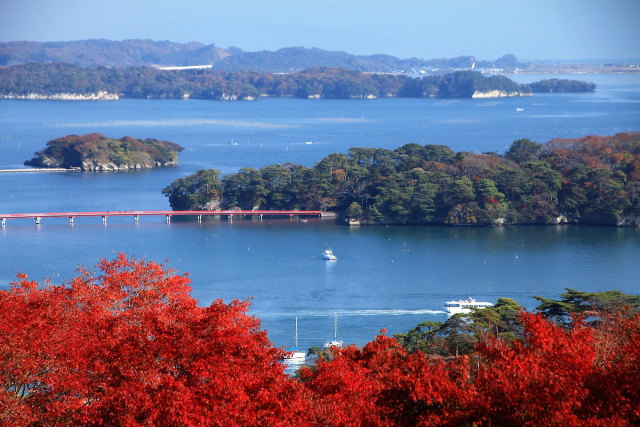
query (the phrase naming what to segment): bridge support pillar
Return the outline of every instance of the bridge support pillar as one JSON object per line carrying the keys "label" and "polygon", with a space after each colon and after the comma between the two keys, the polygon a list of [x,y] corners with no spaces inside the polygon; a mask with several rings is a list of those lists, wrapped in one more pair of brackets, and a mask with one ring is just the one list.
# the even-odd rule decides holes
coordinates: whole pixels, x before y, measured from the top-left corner
{"label": "bridge support pillar", "polygon": [[261,213],[259,216],[260,221],[261,220],[263,219],[263,215]]}
{"label": "bridge support pillar", "polygon": [[102,216],[102,224],[105,225],[107,224],[107,218],[106,216]]}
{"label": "bridge support pillar", "polygon": [[72,225],[73,225],[74,221],[74,217],[70,216],[69,219],[69,224]]}
{"label": "bridge support pillar", "polygon": [[139,215],[134,215],[134,222],[137,223],[139,222]]}
{"label": "bridge support pillar", "polygon": [[36,225],[40,225],[41,219],[40,217],[36,217],[35,219],[35,223]]}
{"label": "bridge support pillar", "polygon": [[1,221],[1,226],[4,227],[5,227],[6,223],[6,219],[4,218],[2,218]]}
{"label": "bridge support pillar", "polygon": [[171,221],[171,217],[170,215],[166,215],[166,223],[170,223]]}
{"label": "bridge support pillar", "polygon": [[197,220],[199,223],[202,222],[202,215],[198,215],[197,218]]}

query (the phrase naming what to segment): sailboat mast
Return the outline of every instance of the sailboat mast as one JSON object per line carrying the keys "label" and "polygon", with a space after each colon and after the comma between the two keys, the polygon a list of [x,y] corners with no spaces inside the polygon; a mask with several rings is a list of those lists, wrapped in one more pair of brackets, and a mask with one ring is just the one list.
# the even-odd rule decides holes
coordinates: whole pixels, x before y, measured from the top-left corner
{"label": "sailboat mast", "polygon": [[298,347],[298,320],[296,315],[295,322],[295,340],[296,350]]}

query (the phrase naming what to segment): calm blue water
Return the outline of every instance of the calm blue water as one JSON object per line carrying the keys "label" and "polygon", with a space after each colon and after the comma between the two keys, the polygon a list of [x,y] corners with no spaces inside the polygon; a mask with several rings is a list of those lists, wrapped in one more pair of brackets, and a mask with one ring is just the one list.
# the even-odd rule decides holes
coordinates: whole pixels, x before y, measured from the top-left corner
{"label": "calm blue water", "polygon": [[[193,295],[205,305],[214,299],[252,298],[252,313],[258,315],[276,345],[292,345],[295,315],[299,318],[300,347],[319,345],[333,336],[333,313],[338,312],[338,336],[347,342],[366,343],[383,327],[392,333],[405,331],[424,320],[443,320],[442,302],[467,295],[492,301],[507,296],[532,309],[536,304],[533,295],[554,297],[566,287],[595,291],[612,289],[640,293],[640,230],[591,227],[512,227],[498,228],[376,227],[348,228],[326,220],[249,220],[164,223],[164,219],[143,218],[137,226],[128,218],[111,218],[106,226],[88,217],[69,226],[66,220],[46,220],[38,227],[28,220],[12,220],[0,232],[0,286],[6,286],[20,270],[39,280],[65,281],[73,276],[76,265],[94,266],[101,257],[112,258],[117,251],[168,263],[180,272],[189,272],[193,282]],[[640,76],[602,75],[581,77],[599,84],[595,94],[543,95],[517,99],[443,101],[439,100],[387,99],[363,101],[268,99],[250,103],[236,102],[123,100],[115,102],[0,101],[0,169],[18,167],[48,140],[72,133],[82,134],[97,131],[116,138],[126,135],[170,140],[186,147],[178,167],[133,173],[0,174],[0,212],[149,209],[167,209],[169,204],[159,191],[174,180],[201,168],[216,168],[227,174],[245,166],[257,167],[290,161],[310,166],[331,152],[345,152],[356,145],[395,148],[408,142],[446,144],[456,150],[504,152],[514,139],[525,137],[542,142],[554,137],[572,137],[640,130]],[[320,261],[317,256],[330,245],[340,259],[332,263]],[[516,76],[521,81],[540,80],[541,76]]]}

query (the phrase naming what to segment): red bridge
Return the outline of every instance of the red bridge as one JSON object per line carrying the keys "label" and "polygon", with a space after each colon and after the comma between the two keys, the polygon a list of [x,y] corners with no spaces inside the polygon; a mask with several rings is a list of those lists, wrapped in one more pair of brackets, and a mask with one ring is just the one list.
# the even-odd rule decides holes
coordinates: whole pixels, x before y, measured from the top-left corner
{"label": "red bridge", "polygon": [[4,227],[7,219],[35,219],[35,223],[39,225],[43,218],[69,218],[69,223],[73,224],[75,218],[84,217],[101,217],[105,225],[108,217],[121,216],[129,216],[133,217],[134,221],[138,222],[140,216],[165,216],[167,222],[171,222],[171,217],[176,216],[196,216],[199,223],[203,216],[225,216],[229,218],[236,216],[257,216],[261,218],[264,216],[335,216],[333,212],[315,211],[285,210],[222,210],[212,211],[208,210],[176,211],[169,211],[159,210],[157,211],[110,211],[88,212],[68,212],[46,213],[32,213],[0,214],[0,223]]}

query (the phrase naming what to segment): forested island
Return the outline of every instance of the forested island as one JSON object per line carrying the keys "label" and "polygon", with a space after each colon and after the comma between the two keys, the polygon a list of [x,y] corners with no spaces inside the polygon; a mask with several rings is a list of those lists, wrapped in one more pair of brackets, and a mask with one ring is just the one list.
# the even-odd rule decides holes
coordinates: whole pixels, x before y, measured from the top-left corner
{"label": "forested island", "polygon": [[545,224],[569,223],[626,226],[640,226],[640,131],[608,136],[591,136],[575,139],[555,139],[543,144],[526,139],[516,140],[505,154],[456,152],[445,146],[408,144],[394,150],[375,148],[351,148],[347,154],[340,153],[330,154],[311,167],[287,163],[266,166],[259,169],[243,168],[236,173],[221,177],[217,169],[202,170],[173,182],[163,190],[173,210],[208,209],[225,209],[324,210],[333,211],[353,224],[437,224],[460,225]]}
{"label": "forested island", "polygon": [[[415,78],[400,74],[379,74],[333,68],[315,68],[288,74],[276,74],[252,72],[227,72],[207,70],[184,70],[170,71],[147,67],[127,68],[81,68],[66,64],[27,64],[0,68],[0,98],[22,99],[117,99],[121,97],[151,99],[173,99],[254,100],[264,96],[312,99],[327,98],[350,99],[372,99],[380,97],[421,98],[454,98],[528,96],[534,92],[534,85],[521,85],[501,75],[486,76],[475,71],[458,71],[446,74]],[[563,87],[578,91],[593,90],[594,86],[570,85],[564,83]]]}
{"label": "forested island", "polygon": [[44,150],[35,153],[35,157],[23,163],[28,166],[44,168],[59,168],[76,169],[84,171],[109,171],[151,168],[178,164],[178,153],[184,148],[175,143],[153,139],[138,139],[128,136],[118,139],[110,138],[98,133],[92,133],[84,135],[68,135],[47,142]]}
{"label": "forested island", "polygon": [[584,81],[565,79],[547,79],[529,84],[533,92],[540,93],[557,93],[580,92],[594,92],[596,87],[594,83]]}

